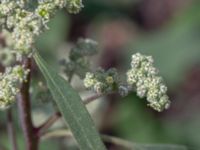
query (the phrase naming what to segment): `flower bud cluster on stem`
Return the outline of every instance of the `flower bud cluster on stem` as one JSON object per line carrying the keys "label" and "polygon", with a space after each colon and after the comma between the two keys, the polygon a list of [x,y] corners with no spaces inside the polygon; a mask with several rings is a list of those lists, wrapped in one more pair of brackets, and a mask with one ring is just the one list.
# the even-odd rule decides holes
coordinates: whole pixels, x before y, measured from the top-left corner
{"label": "flower bud cluster on stem", "polygon": [[[31,57],[34,48],[34,44],[37,37],[46,29],[49,29],[47,24],[50,20],[55,14],[57,10],[65,8],[71,13],[78,13],[81,9],[83,7],[82,0],[38,0],[36,6],[32,7],[31,1],[27,0],[0,0],[0,31],[6,43],[5,45],[0,45],[0,63],[6,67],[6,72],[1,74],[0,75],[0,109],[6,108],[13,103],[16,96],[19,90],[19,84],[23,82],[28,71],[29,70],[25,70],[23,66],[15,65],[13,64],[19,64],[24,58]],[[17,68],[19,72],[15,72]]]}
{"label": "flower bud cluster on stem", "polygon": [[146,98],[149,103],[148,105],[154,109],[158,111],[163,111],[161,110],[166,109],[169,107],[170,103],[169,99],[167,95],[167,88],[163,81],[162,77],[158,75],[158,71],[153,65],[153,58],[150,56],[141,55],[140,53],[136,53],[136,54],[132,56],[131,68],[127,73],[127,80],[128,84],[132,86],[136,91],[137,95],[141,98],[147,97]]}
{"label": "flower bud cluster on stem", "polygon": [[135,53],[137,54],[132,55],[131,69],[127,71],[127,83],[122,84],[122,83],[116,70],[117,69],[110,69],[106,71],[101,69],[97,70],[95,73],[89,72],[87,72],[84,80],[84,84],[86,88],[93,90],[98,93],[107,93],[111,91],[118,91],[121,96],[126,96],[131,91],[136,91],[137,95],[141,98],[146,98],[149,104],[148,105],[154,109],[158,111],[161,111],[168,108],[170,104],[169,97],[168,99],[167,92],[167,88],[163,81],[162,77],[158,75],[158,71],[153,65],[153,58],[150,56],[146,56],[139,53]]}
{"label": "flower bud cluster on stem", "polygon": [[84,39],[80,38],[77,42],[76,44],[71,50],[69,54],[68,60],[64,59],[60,61],[61,65],[66,76],[68,77],[68,81],[69,81],[71,77],[75,74],[79,76],[82,80],[85,76],[86,72],[88,72],[90,69],[90,62],[88,58],[91,56],[95,55],[97,52],[97,42],[90,39]]}
{"label": "flower bud cluster on stem", "polygon": [[26,77],[29,71],[30,70],[25,70],[22,66],[16,65],[18,66],[10,67],[6,68],[5,72],[4,73],[0,73],[0,109],[5,109],[7,108],[15,102],[15,100],[16,96],[19,91],[19,87],[21,83],[25,80],[26,80]]}

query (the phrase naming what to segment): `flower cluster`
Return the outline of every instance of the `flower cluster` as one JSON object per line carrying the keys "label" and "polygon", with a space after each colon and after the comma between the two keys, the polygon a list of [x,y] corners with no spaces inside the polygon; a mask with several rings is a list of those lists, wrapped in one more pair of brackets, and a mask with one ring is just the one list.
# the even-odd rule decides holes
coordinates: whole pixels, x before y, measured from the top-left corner
{"label": "flower cluster", "polygon": [[84,86],[89,89],[91,89],[98,93],[106,93],[114,91],[117,89],[118,89],[118,82],[119,84],[118,75],[116,69],[110,69],[106,71],[102,69],[100,69],[93,73],[87,72],[84,81]]}
{"label": "flower cluster", "polygon": [[80,10],[84,7],[82,3],[82,0],[67,0],[67,8],[69,12],[75,14],[79,12],[80,12]]}
{"label": "flower cluster", "polygon": [[163,111],[161,110],[166,109],[169,107],[170,103],[169,99],[166,93],[167,92],[167,88],[163,82],[163,79],[158,75],[158,71],[153,65],[153,60],[151,56],[148,56],[142,55],[139,53],[136,54],[132,56],[131,68],[127,73],[127,80],[128,84],[132,86],[136,90],[137,94],[140,98],[142,98],[146,97],[148,102],[151,107],[158,111]]}
{"label": "flower cluster", "polygon": [[34,44],[37,36],[39,36],[44,30],[48,28],[47,24],[50,20],[52,16],[56,13],[56,11],[63,8],[67,8],[70,13],[76,13],[80,11],[83,5],[81,0],[37,0],[36,6],[32,6],[31,1],[27,0],[0,0],[0,30],[5,40],[5,44],[0,46],[1,51],[0,52],[0,56],[1,64],[7,67],[5,73],[0,73],[0,108],[5,108],[12,104],[18,91],[19,91],[18,87],[20,83],[24,81],[27,74],[27,70],[26,70],[21,66],[8,67],[19,61],[21,61],[24,56],[27,57],[31,56],[34,48]]}
{"label": "flower cluster", "polygon": [[62,60],[61,63],[64,68],[64,71],[67,76],[69,78],[74,74],[78,75],[80,78],[84,78],[85,77],[85,73],[89,71],[90,70],[89,66],[90,66],[88,58],[90,56],[92,56],[97,53],[97,42],[94,41],[90,39],[81,39],[83,38],[79,39],[77,43],[71,50],[69,56],[69,60]]}
{"label": "flower cluster", "polygon": [[15,99],[16,96],[19,91],[19,86],[25,79],[26,81],[26,77],[29,71],[30,70],[26,70],[26,72],[23,67],[18,65],[14,67],[10,67],[6,68],[6,70],[4,74],[0,73],[0,109],[5,109],[7,108],[14,103]]}
{"label": "flower cluster", "polygon": [[83,5],[81,0],[38,0],[38,5],[33,9],[28,7],[30,2],[29,1],[21,0],[16,1],[10,0],[1,0],[0,5],[0,26],[9,31],[13,40],[13,44],[11,49],[14,49],[17,54],[19,60],[23,55],[30,55],[32,51],[33,45],[35,41],[35,39],[46,27],[47,29],[47,24],[51,18],[55,13],[57,10],[65,7],[69,9],[67,10],[72,13],[78,13],[83,6]]}

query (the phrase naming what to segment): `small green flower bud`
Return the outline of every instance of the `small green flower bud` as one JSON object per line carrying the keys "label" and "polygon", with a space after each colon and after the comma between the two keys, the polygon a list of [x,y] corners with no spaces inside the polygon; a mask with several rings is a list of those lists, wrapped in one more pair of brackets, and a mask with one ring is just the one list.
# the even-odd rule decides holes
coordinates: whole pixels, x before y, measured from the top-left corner
{"label": "small green flower bud", "polygon": [[15,102],[15,98],[17,94],[19,91],[19,87],[21,83],[25,80],[26,80],[26,77],[29,71],[24,69],[22,66],[18,66],[18,65],[12,68],[10,67],[6,68],[6,70],[4,74],[0,73],[0,109],[5,109],[7,108]]}
{"label": "small green flower bud", "polygon": [[86,88],[90,88],[94,86],[95,85],[97,81],[96,82],[95,75],[93,73],[87,72],[84,80],[84,85]]}
{"label": "small green flower bud", "polygon": [[86,39],[80,38],[77,42],[75,46],[74,46],[70,52],[70,56],[69,56],[72,61],[76,61],[81,58],[87,56],[92,56],[97,53],[98,49],[97,51],[97,44],[98,46],[97,42],[90,39]]}
{"label": "small green flower bud", "polygon": [[48,22],[50,19],[51,15],[55,13],[55,6],[56,8],[55,4],[48,2],[50,3],[42,3],[37,7],[36,12],[38,15],[39,16],[43,19]]}
{"label": "small green flower bud", "polygon": [[107,78],[106,76],[106,82],[109,84],[113,84],[114,82],[114,80],[112,76],[108,76]]}
{"label": "small green flower bud", "polygon": [[105,93],[113,91],[118,89],[118,75],[116,69],[110,69],[106,71],[102,69],[100,69],[95,72],[96,73],[86,73],[85,79],[84,80],[84,84],[86,88],[92,89],[98,93]]}
{"label": "small green flower bud", "polygon": [[124,97],[128,95],[129,94],[129,90],[128,87],[124,86],[119,86],[119,87],[118,91],[121,96]]}
{"label": "small green flower bud", "polygon": [[85,87],[93,90],[97,92],[98,93],[105,93],[113,91],[118,89],[118,75],[115,69],[110,69],[106,71],[102,70],[104,69],[100,69],[93,73],[86,73],[86,75],[84,81],[84,85]]}
{"label": "small green flower bud", "polygon": [[69,12],[70,13],[75,14],[79,13],[84,6],[83,7],[82,0],[67,0],[67,9]]}
{"label": "small green flower bud", "polygon": [[94,86],[94,90],[98,93],[103,93],[105,90],[105,84],[101,82],[96,82]]}

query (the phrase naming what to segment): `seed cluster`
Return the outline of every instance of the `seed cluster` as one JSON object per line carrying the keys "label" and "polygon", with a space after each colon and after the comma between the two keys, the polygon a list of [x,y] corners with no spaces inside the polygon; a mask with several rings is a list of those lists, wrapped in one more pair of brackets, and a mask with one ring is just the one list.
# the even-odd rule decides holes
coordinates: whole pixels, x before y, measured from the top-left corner
{"label": "seed cluster", "polygon": [[16,54],[17,52],[18,60],[23,55],[27,55],[31,53],[35,39],[44,29],[48,28],[47,25],[51,18],[55,13],[58,10],[66,7],[70,13],[76,13],[80,11],[83,6],[82,1],[83,0],[38,0],[38,4],[35,8],[31,8],[31,4],[28,2],[30,1],[22,0],[15,1],[11,0],[1,0],[0,5],[0,26],[8,31],[11,35],[13,42],[12,41],[11,49],[15,50]]}
{"label": "seed cluster", "polygon": [[92,56],[97,53],[97,42],[90,39],[84,39],[80,38],[77,42],[75,46],[71,49],[68,60],[64,59],[65,60],[61,60],[61,64],[63,68],[64,72],[69,79],[72,75],[72,74],[76,74],[77,75],[82,79],[85,77],[86,71],[87,73],[90,69],[90,62],[88,58],[91,56]]}
{"label": "seed cluster", "polygon": [[116,69],[110,69],[106,71],[102,69],[100,69],[95,72],[96,73],[87,72],[84,81],[84,86],[89,89],[91,89],[98,93],[106,93],[111,92],[117,89],[118,87],[118,75]]}
{"label": "seed cluster", "polygon": [[67,8],[68,12],[73,13],[77,13],[83,8],[82,0],[39,0],[35,2],[34,6],[30,0],[0,0],[0,29],[1,35],[5,40],[5,44],[0,44],[0,64],[7,68],[5,72],[0,74],[0,109],[6,108],[13,103],[17,94],[19,90],[18,88],[20,83],[24,81],[29,70],[25,70],[23,66],[13,65],[17,62],[21,61],[23,57],[30,57],[32,54],[34,48],[34,44],[36,39],[44,30],[48,28],[47,24],[54,15],[56,11],[63,8]]}
{"label": "seed cluster", "polygon": [[161,110],[166,109],[169,107],[170,103],[169,99],[167,95],[167,88],[165,84],[163,83],[163,79],[158,74],[158,70],[153,66],[153,62],[154,62],[151,56],[148,56],[142,55],[139,53],[136,54],[132,56],[131,68],[127,73],[127,80],[128,84],[132,86],[136,91],[138,96],[141,98],[142,98],[146,97],[148,102],[151,107],[158,111],[163,111]]}
{"label": "seed cluster", "polygon": [[15,97],[19,91],[19,84],[26,80],[26,77],[29,71],[28,70],[24,71],[24,68],[21,66],[18,65],[14,67],[10,67],[6,68],[6,70],[4,74],[0,73],[0,109],[5,109],[9,107],[15,101]]}
{"label": "seed cluster", "polygon": [[137,54],[132,55],[131,69],[128,70],[126,74],[127,74],[127,83],[123,85],[116,70],[115,69],[111,69],[107,71],[101,70],[103,69],[98,70],[94,73],[89,72],[85,74],[84,85],[85,87],[93,90],[98,93],[107,93],[111,91],[118,91],[118,93],[122,96],[127,96],[130,91],[136,91],[137,95],[141,98],[146,98],[149,103],[148,105],[154,109],[158,111],[161,111],[168,108],[170,104],[169,97],[168,99],[167,92],[167,88],[163,81],[162,77],[158,74],[158,70],[154,67],[153,62],[154,64],[153,58],[150,56],[146,56],[139,53],[135,53]]}

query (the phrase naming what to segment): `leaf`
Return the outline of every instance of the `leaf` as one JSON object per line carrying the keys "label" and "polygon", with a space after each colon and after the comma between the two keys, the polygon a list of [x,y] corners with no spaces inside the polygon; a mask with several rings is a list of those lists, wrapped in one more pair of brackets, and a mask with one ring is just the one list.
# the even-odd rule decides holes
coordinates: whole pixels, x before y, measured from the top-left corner
{"label": "leaf", "polygon": [[37,64],[45,78],[48,86],[55,101],[56,102],[61,113],[67,123],[75,138],[81,150],[104,150],[106,149],[104,145],[101,140],[99,133],[97,131],[91,118],[78,93],[71,87],[69,83],[56,73],[53,69],[48,66],[41,56],[37,53],[34,53],[34,58]]}
{"label": "leaf", "polygon": [[135,144],[137,145],[133,146],[133,150],[190,150],[185,146],[178,145],[164,144],[143,144],[139,145],[141,144]]}
{"label": "leaf", "polygon": [[118,146],[123,147],[123,150],[190,150],[185,146],[181,145],[169,144],[142,144],[134,143],[130,141],[126,140],[120,138],[107,135],[102,135],[102,139],[107,142],[110,143],[111,143]]}

